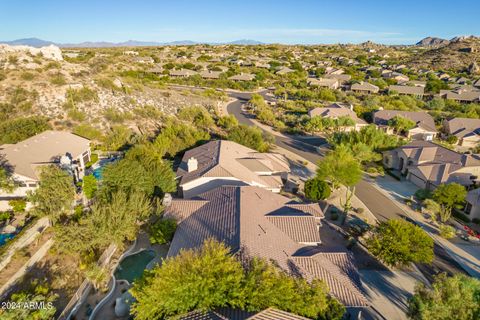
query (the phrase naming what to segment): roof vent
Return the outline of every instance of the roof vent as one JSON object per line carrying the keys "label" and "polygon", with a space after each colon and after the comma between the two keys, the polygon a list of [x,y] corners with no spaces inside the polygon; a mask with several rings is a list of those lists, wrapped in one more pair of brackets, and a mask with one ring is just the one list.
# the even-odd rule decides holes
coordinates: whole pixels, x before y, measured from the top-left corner
{"label": "roof vent", "polygon": [[187,170],[189,173],[197,170],[198,168],[198,160],[196,158],[192,157],[188,159],[187,164]]}

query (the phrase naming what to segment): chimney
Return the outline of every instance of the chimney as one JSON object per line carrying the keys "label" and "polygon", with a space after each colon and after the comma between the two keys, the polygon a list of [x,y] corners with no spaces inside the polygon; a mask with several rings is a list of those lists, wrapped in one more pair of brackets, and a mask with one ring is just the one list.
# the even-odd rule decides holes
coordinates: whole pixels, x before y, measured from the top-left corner
{"label": "chimney", "polygon": [[170,193],[165,193],[164,197],[162,201],[162,205],[166,207],[170,206],[172,201],[172,197]]}
{"label": "chimney", "polygon": [[188,159],[187,164],[187,170],[188,172],[192,172],[196,170],[197,170],[198,166],[198,162],[196,158],[192,157]]}

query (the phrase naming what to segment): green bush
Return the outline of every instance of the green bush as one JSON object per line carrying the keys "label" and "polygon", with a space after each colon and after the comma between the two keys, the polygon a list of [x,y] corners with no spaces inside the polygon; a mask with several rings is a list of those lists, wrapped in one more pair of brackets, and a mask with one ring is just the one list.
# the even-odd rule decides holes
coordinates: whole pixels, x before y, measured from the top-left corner
{"label": "green bush", "polygon": [[99,157],[97,153],[93,153],[92,152],[90,161],[85,164],[85,167],[88,168],[89,168],[98,161]]}
{"label": "green bush", "polygon": [[26,207],[26,201],[22,199],[14,199],[16,200],[11,200],[10,199],[9,204],[12,208],[12,209],[15,213],[24,212]]}
{"label": "green bush", "polygon": [[476,224],[480,224],[480,219],[479,218],[475,218],[471,220],[473,221],[472,222]]}
{"label": "green bush", "polygon": [[317,178],[313,178],[306,181],[304,186],[304,190],[306,198],[313,201],[323,200],[329,197],[331,193],[331,189],[327,182],[323,180]]}
{"label": "green bush", "polygon": [[426,199],[428,199],[432,197],[432,192],[430,190],[424,189],[420,189],[416,191],[414,195],[417,199],[422,201]]}
{"label": "green bush", "polygon": [[25,118],[18,118],[10,120],[5,121],[0,124],[0,144],[13,144],[26,139],[30,137],[40,133],[51,128],[46,118],[35,116]]}
{"label": "green bush", "polygon": [[95,193],[97,190],[97,182],[96,178],[92,175],[88,175],[83,178],[83,183],[82,188],[83,186],[83,191],[87,199],[91,199],[94,197]]}
{"label": "green bush", "polygon": [[4,222],[9,220],[11,217],[11,212],[5,211],[1,212],[0,213],[0,222]]}
{"label": "green bush", "polygon": [[449,225],[441,225],[439,229],[439,233],[442,238],[449,239],[455,237],[455,228]]}
{"label": "green bush", "polygon": [[164,218],[166,219],[161,219],[153,225],[151,226],[150,231],[150,235],[149,239],[152,244],[165,244],[171,241],[175,232],[177,225],[175,219],[170,219]]}

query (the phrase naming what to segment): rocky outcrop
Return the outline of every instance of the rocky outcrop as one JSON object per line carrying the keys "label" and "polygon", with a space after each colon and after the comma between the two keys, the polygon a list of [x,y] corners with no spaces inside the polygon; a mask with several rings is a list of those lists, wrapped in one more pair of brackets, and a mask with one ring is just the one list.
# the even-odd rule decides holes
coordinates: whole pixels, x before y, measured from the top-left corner
{"label": "rocky outcrop", "polygon": [[448,40],[436,37],[427,37],[416,43],[417,46],[428,47],[437,47],[447,45],[451,42]]}
{"label": "rocky outcrop", "polygon": [[19,54],[26,54],[28,53],[35,56],[40,54],[46,59],[58,61],[63,61],[62,53],[59,47],[54,45],[50,45],[45,47],[38,48],[27,46],[19,45],[21,46],[12,46],[5,44],[0,44],[0,55],[6,55],[18,53]]}
{"label": "rocky outcrop", "polygon": [[480,73],[480,69],[477,63],[475,62],[473,62],[468,68],[468,73],[472,75],[474,75]]}

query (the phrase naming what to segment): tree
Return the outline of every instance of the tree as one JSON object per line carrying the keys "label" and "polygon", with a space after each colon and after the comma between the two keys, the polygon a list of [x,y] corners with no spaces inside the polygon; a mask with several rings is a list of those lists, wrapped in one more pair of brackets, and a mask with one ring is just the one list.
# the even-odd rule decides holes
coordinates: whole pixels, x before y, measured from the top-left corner
{"label": "tree", "polygon": [[388,121],[389,126],[394,128],[397,133],[404,132],[406,132],[411,129],[415,127],[415,122],[409,119],[399,115],[397,115]]}
{"label": "tree", "polygon": [[461,208],[466,198],[467,192],[465,188],[461,185],[457,183],[451,183],[447,184],[442,184],[437,187],[434,191],[432,196],[435,201],[441,205],[442,209],[439,213],[442,222],[446,222],[450,219],[452,210],[455,208]]}
{"label": "tree", "polygon": [[131,309],[135,319],[142,320],[160,319],[171,316],[186,313],[192,310],[199,310],[206,311],[225,306],[240,307],[241,292],[241,284],[243,277],[243,270],[240,263],[230,254],[230,249],[224,245],[212,240],[207,240],[202,248],[196,251],[192,250],[181,251],[177,256],[165,260],[161,266],[154,268],[151,272],[147,272],[143,279],[136,282],[131,290],[133,296],[136,300]]}
{"label": "tree", "polygon": [[433,249],[434,242],[432,238],[424,231],[421,228],[403,220],[391,220],[380,223],[371,237],[367,241],[367,245],[370,251],[376,256],[389,265],[395,266],[402,265],[406,265],[411,262],[428,263],[432,262],[434,256]]}
{"label": "tree", "polygon": [[317,179],[326,180],[330,181],[333,187],[337,188],[341,185],[346,187],[345,199],[343,203],[343,207],[345,215],[344,219],[351,208],[351,199],[354,193],[354,187],[360,180],[362,176],[362,173],[359,161],[354,157],[348,147],[341,145],[329,153],[319,162],[317,172]]}
{"label": "tree", "polygon": [[102,187],[101,191],[108,193],[121,190],[127,193],[134,191],[139,191],[149,196],[155,195],[160,196],[166,192],[172,192],[176,190],[175,174],[172,169],[170,163],[163,159],[155,147],[148,143],[135,146],[126,153],[125,158],[109,165],[105,167],[102,176]]}
{"label": "tree", "polygon": [[330,187],[326,181],[317,178],[313,178],[306,181],[304,186],[304,190],[306,198],[310,200],[316,201],[325,199],[329,197],[331,193],[331,191]]}
{"label": "tree", "polygon": [[139,223],[146,220],[152,212],[152,208],[149,199],[143,194],[139,192],[134,192],[127,194],[122,191],[118,191],[109,195],[109,198],[97,197],[90,212],[80,218],[78,222],[72,221],[55,229],[55,244],[58,250],[73,255],[79,255],[86,252],[92,252],[96,250],[105,248],[112,243],[114,243],[121,248],[126,240],[131,241],[136,238],[140,225]]}
{"label": "tree", "polygon": [[0,144],[13,144],[26,139],[42,132],[51,128],[48,122],[45,118],[36,116],[25,118],[18,118],[10,120],[5,121],[0,124]]}
{"label": "tree", "polygon": [[0,190],[3,190],[7,192],[12,192],[15,188],[14,182],[11,176],[8,172],[6,168],[0,167]]}
{"label": "tree", "polygon": [[213,126],[214,122],[211,116],[208,112],[204,107],[196,106],[191,107],[182,108],[178,114],[178,118],[182,120],[186,120],[192,122],[195,126],[200,128],[207,129]]}
{"label": "tree", "polygon": [[65,171],[54,165],[41,167],[39,187],[34,192],[29,194],[28,199],[33,204],[35,213],[40,216],[48,216],[53,223],[55,223],[63,216],[72,209],[75,193],[75,188],[73,184],[73,178]]}
{"label": "tree", "polygon": [[163,218],[150,227],[150,235],[149,239],[152,244],[158,243],[159,244],[165,244],[171,241],[174,235],[177,225],[174,219]]}
{"label": "tree", "polygon": [[255,127],[251,127],[244,125],[239,125],[231,130],[227,135],[227,139],[236,142],[245,146],[256,150],[260,152],[268,152],[273,144],[273,138],[269,136],[264,135],[260,129]]}
{"label": "tree", "polygon": [[238,120],[232,115],[226,115],[228,116],[223,116],[219,118],[217,122],[218,126],[219,126],[227,130],[229,130],[237,126],[238,126]]}
{"label": "tree", "polygon": [[112,127],[110,132],[103,138],[103,142],[102,147],[103,149],[108,150],[114,151],[123,149],[130,144],[132,139],[133,133],[129,128],[119,125]]}
{"label": "tree", "polygon": [[92,175],[87,175],[89,176],[84,176],[82,184],[83,188],[83,191],[87,199],[91,199],[94,197],[95,193],[97,190],[97,182],[96,178]]}
{"label": "tree", "polygon": [[97,263],[91,263],[93,264],[89,265],[85,271],[85,276],[93,285],[96,291],[97,290],[106,287],[108,278],[109,278],[108,269],[104,267],[99,266]]}
{"label": "tree", "polygon": [[408,308],[408,315],[411,319],[416,320],[472,320],[480,318],[480,280],[460,274],[450,277],[445,274],[440,274],[435,280],[430,288],[422,284],[418,284],[415,289],[415,294],[409,299]]}
{"label": "tree", "polygon": [[178,122],[173,120],[169,120],[161,132],[156,138],[153,145],[161,156],[165,156],[166,155],[172,158],[179,152],[180,152],[197,145],[203,141],[206,141],[210,139],[209,133],[203,130],[195,128],[195,127],[188,124]]}
{"label": "tree", "polygon": [[172,317],[194,310],[209,311],[222,307],[227,307],[241,309],[249,311],[259,311],[272,307],[316,319],[325,319],[340,320],[345,312],[345,308],[336,300],[328,295],[328,289],[322,281],[316,280],[309,282],[304,279],[290,276],[270,262],[257,258],[244,262],[245,270],[242,265],[225,245],[209,238],[200,249],[192,250],[182,250],[177,256],[168,259],[151,271],[147,271],[142,279],[136,282],[131,290],[133,296],[136,300],[132,307],[131,311],[136,319],[160,319]]}

